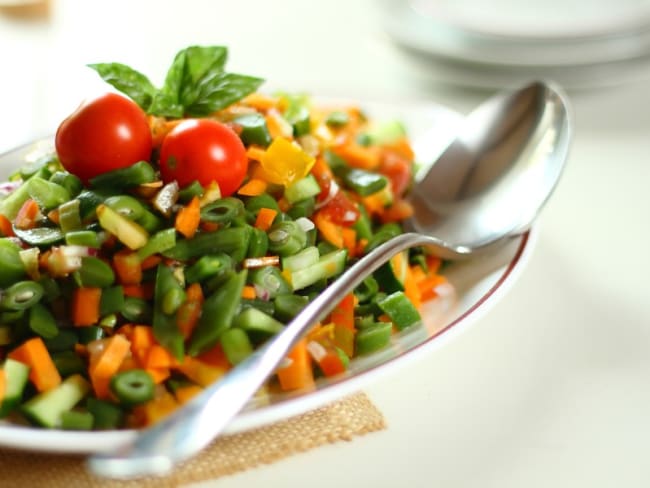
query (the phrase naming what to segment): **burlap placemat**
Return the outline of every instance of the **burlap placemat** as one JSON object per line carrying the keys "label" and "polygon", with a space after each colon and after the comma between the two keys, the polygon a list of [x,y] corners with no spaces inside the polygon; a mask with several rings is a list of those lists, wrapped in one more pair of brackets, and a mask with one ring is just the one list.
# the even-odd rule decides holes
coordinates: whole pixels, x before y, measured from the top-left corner
{"label": "burlap placemat", "polygon": [[134,481],[109,481],[95,477],[86,470],[83,457],[70,455],[55,455],[0,449],[0,485],[14,488],[45,486],[49,488],[71,488],[100,487],[109,488],[154,487],[158,488],[177,487],[189,483],[209,480],[255,467],[261,464],[273,462],[299,452],[342,440],[349,441],[358,436],[385,428],[385,422],[382,414],[362,392],[332,404],[293,418],[253,430],[222,437],[199,455],[180,466],[169,477],[142,479]]}

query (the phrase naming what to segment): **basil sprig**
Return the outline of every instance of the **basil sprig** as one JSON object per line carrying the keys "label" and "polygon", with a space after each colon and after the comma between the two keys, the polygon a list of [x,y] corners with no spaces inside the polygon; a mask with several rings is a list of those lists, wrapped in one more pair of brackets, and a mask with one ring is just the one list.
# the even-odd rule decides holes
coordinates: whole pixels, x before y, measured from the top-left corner
{"label": "basil sprig", "polygon": [[227,48],[222,46],[191,46],[178,52],[166,75],[163,87],[158,90],[145,75],[121,63],[101,63],[88,65],[93,69],[108,83],[134,100],[145,112],[154,115],[176,118],[187,116],[204,116],[227,107],[257,90],[264,80],[256,77],[225,72],[224,68],[227,58]]}

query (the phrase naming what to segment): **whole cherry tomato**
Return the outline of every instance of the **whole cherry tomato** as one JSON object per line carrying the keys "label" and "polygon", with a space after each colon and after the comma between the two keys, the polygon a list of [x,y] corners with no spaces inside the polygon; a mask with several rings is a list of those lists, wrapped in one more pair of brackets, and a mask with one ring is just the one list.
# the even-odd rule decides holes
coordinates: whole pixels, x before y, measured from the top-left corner
{"label": "whole cherry tomato", "polygon": [[85,182],[99,174],[129,166],[139,161],[151,159],[152,139],[146,115],[136,103],[129,99],[114,93],[108,93],[85,102],[59,125],[55,139],[55,146],[60,160],[65,169]]}
{"label": "whole cherry tomato", "polygon": [[213,180],[218,183],[223,196],[231,195],[237,190],[245,178],[248,167],[248,160],[245,147],[237,134],[229,127],[219,122],[208,119],[189,119],[180,123],[166,135],[162,143],[160,154],[160,170],[163,181],[168,182],[176,180],[181,187],[187,186],[196,180],[206,188]]}

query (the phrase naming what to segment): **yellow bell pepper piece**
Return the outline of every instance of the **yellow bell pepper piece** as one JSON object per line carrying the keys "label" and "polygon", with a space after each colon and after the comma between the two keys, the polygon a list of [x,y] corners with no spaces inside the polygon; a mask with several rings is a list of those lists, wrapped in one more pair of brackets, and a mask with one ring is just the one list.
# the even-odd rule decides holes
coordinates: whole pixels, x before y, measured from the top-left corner
{"label": "yellow bell pepper piece", "polygon": [[261,158],[260,163],[269,182],[288,186],[307,175],[311,169],[315,162],[315,158],[308,154],[299,146],[282,137],[279,137],[274,139]]}

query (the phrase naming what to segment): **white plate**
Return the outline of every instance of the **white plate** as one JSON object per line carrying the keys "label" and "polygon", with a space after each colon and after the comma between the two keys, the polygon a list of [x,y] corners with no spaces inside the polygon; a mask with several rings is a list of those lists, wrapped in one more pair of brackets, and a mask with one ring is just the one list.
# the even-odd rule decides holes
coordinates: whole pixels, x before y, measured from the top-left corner
{"label": "white plate", "polygon": [[[588,66],[601,63],[609,63],[643,58],[650,53],[650,0],[611,0],[562,2],[562,7],[555,8],[557,2],[546,2],[535,4],[521,0],[500,0],[495,3],[478,0],[450,1],[414,0],[407,2],[400,0],[379,0],[384,28],[391,38],[399,45],[429,56],[451,59],[479,66],[558,67]],[[572,14],[571,9],[583,12],[579,14]]]}
{"label": "white plate", "polygon": [[[451,264],[445,273],[453,285],[453,292],[429,304],[424,314],[424,324],[396,335],[386,349],[352,361],[349,371],[337,378],[319,381],[314,391],[286,394],[257,399],[238,415],[227,429],[228,433],[243,431],[302,413],[336,400],[361,389],[372,381],[380,380],[384,374],[440,347],[477,320],[510,289],[524,267],[534,247],[536,230],[513,239],[509,245],[495,253],[464,262]],[[135,431],[79,432],[39,429],[8,424],[0,422],[0,445],[18,449],[62,453],[88,453],[113,449],[133,436]],[[363,105],[373,117],[397,117],[404,121],[414,141],[418,141],[418,134],[429,133],[432,127],[437,127],[435,139],[420,139],[415,148],[419,159],[434,157],[449,141],[460,116],[444,107],[432,105],[390,105],[373,103]],[[19,165],[30,148],[22,148],[0,157],[0,178],[5,177]]]}

